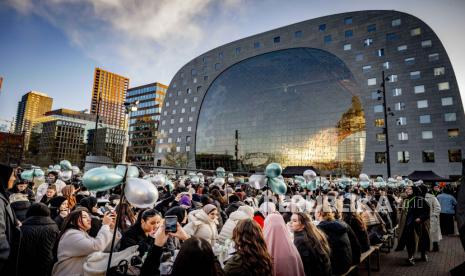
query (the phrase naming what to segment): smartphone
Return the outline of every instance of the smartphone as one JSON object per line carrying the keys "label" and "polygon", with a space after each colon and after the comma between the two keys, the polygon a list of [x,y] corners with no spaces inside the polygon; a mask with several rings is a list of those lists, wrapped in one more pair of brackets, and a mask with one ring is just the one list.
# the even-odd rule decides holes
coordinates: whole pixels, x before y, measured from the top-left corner
{"label": "smartphone", "polygon": [[177,216],[166,216],[165,219],[165,232],[173,232],[173,233],[177,232]]}
{"label": "smartphone", "polygon": [[100,210],[102,214],[104,214],[108,212],[112,212],[111,211],[107,206],[103,206],[99,208],[101,209]]}

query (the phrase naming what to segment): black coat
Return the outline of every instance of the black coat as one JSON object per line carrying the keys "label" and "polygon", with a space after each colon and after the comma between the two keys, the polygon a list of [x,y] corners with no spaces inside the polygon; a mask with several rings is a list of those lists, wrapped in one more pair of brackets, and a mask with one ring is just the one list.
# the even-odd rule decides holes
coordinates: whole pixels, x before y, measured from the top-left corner
{"label": "black coat", "polygon": [[139,245],[138,250],[141,257],[150,250],[154,243],[154,239],[150,236],[146,236],[140,225],[134,225],[129,227],[127,231],[123,233],[123,235],[120,241],[120,246],[119,250],[123,250],[127,248],[135,245]]}
{"label": "black coat", "polygon": [[368,236],[367,230],[362,226],[364,225],[360,225],[358,221],[349,214],[350,215],[344,218],[345,223],[347,223],[353,231],[359,243],[361,252],[365,252],[369,250],[370,248],[370,242]]}
{"label": "black coat", "polygon": [[0,192],[0,275],[10,275],[14,272],[17,253],[16,249],[18,244],[20,235],[19,230],[16,226],[16,219],[13,211],[11,208],[8,200],[3,193]]}
{"label": "black coat", "polygon": [[317,253],[314,249],[307,245],[304,239],[304,234],[303,230],[298,232],[294,232],[294,243],[301,257],[304,268],[305,274],[308,276],[310,275],[315,276],[331,275],[331,264],[329,256],[322,256]]}
{"label": "black coat", "polygon": [[22,275],[50,275],[54,263],[53,254],[53,248],[59,234],[59,230],[55,222],[50,217],[36,216],[32,216],[23,221],[21,228],[22,232],[22,236],[20,245],[17,270],[19,276]]}
{"label": "black coat", "polygon": [[351,266],[353,262],[352,259],[352,252],[351,243],[349,237],[349,227],[344,223],[334,220],[332,221],[323,221],[318,224],[318,228],[323,231],[326,235],[331,249],[331,257],[330,255],[332,273],[335,275],[340,275],[346,272]]}

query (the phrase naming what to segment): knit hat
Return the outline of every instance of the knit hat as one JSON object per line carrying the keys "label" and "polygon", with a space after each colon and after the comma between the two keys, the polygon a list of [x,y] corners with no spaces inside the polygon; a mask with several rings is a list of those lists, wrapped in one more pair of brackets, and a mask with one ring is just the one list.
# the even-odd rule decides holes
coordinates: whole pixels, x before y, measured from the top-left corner
{"label": "knit hat", "polygon": [[191,206],[191,200],[189,196],[187,195],[183,195],[180,200],[179,202],[181,206],[183,205],[189,207]]}
{"label": "knit hat", "polygon": [[67,200],[64,196],[57,196],[50,200],[49,205],[50,203],[50,207],[59,208],[64,201]]}
{"label": "knit hat", "polygon": [[41,203],[33,203],[29,208],[26,213],[26,217],[36,216],[49,217],[50,215],[50,211],[48,207],[45,204]]}
{"label": "knit hat", "polygon": [[213,211],[217,209],[216,206],[215,206],[212,204],[208,204],[204,206],[202,207],[204,208],[202,208],[205,213],[209,214]]}

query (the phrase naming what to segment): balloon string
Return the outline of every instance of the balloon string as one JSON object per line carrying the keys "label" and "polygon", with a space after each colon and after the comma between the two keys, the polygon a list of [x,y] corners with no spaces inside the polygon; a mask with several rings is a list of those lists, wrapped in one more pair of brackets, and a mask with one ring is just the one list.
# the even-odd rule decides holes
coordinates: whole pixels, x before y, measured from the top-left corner
{"label": "balloon string", "polygon": [[125,164],[126,168],[125,173],[123,178],[123,182],[121,186],[120,199],[119,205],[120,205],[117,215],[114,228],[114,231],[111,244],[110,253],[107,265],[106,275],[109,276],[110,274],[110,269],[111,263],[114,247],[117,231],[118,226],[120,223],[121,218],[123,209],[121,205],[122,204],[123,204],[125,200],[125,196],[124,192],[126,183],[127,173],[129,168],[129,164]]}

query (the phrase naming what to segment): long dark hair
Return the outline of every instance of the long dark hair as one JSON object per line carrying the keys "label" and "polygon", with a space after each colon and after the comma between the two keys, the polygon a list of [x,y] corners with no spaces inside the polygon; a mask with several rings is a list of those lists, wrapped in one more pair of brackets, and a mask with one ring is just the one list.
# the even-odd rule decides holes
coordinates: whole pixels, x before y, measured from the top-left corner
{"label": "long dark hair", "polygon": [[137,219],[133,225],[130,227],[137,227],[141,228],[142,220],[147,221],[147,219],[153,217],[158,216],[162,217],[161,213],[154,209],[146,209],[144,210],[140,210]]}
{"label": "long dark hair", "polygon": [[221,271],[217,268],[215,256],[213,252],[212,248],[209,242],[204,239],[195,237],[191,237],[183,243],[181,248],[175,260],[171,274],[171,276],[195,274],[205,276],[214,276],[221,275]]}
{"label": "long dark hair", "polygon": [[239,222],[234,229],[232,239],[235,243],[236,253],[241,257],[244,270],[247,271],[252,275],[273,275],[273,267],[272,258],[268,251],[261,227],[254,220],[246,219]]}
{"label": "long dark hair", "polygon": [[300,212],[298,213],[293,213],[298,216],[299,221],[304,227],[303,231],[304,235],[304,242],[306,247],[318,257],[320,263],[330,263],[330,247],[326,235],[313,224],[310,219],[305,213]]}
{"label": "long dark hair", "polygon": [[129,227],[130,226],[126,225],[126,221],[130,221],[131,225],[133,225],[137,222],[136,217],[129,204],[125,202],[121,202],[116,206],[115,211],[118,215],[120,211],[119,209],[122,208],[121,213],[121,217],[119,220],[118,228],[122,231],[126,231]]}

